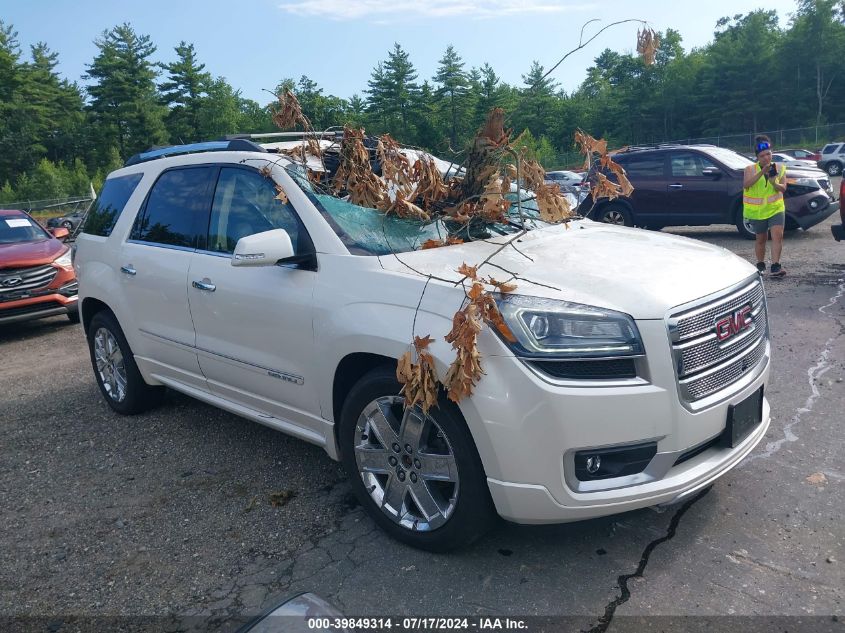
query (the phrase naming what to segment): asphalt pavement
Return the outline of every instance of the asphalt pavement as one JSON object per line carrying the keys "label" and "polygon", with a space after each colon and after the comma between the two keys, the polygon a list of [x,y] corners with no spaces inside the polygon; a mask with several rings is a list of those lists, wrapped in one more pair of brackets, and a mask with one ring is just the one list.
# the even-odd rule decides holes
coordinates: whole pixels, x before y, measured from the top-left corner
{"label": "asphalt pavement", "polygon": [[[845,593],[845,465],[845,413],[845,245],[831,239],[829,220],[807,232],[788,232],[782,261],[789,274],[783,279],[766,279],[774,359],[769,391],[773,420],[767,436],[747,460],[693,501],[660,512],[648,509],[613,517],[559,526],[529,527],[503,523],[474,547],[444,556],[414,550],[388,539],[357,506],[341,468],[320,449],[172,392],[159,409],[136,417],[118,417],[104,403],[95,384],[81,327],[59,317],[0,328],[0,522],[0,627],[70,631],[115,615],[136,618],[139,629],[234,629],[240,620],[300,591],[315,591],[348,615],[549,617],[531,622],[532,630],[630,631],[645,630],[841,631]],[[741,239],[732,226],[666,230],[721,246],[752,260],[752,243]]]}

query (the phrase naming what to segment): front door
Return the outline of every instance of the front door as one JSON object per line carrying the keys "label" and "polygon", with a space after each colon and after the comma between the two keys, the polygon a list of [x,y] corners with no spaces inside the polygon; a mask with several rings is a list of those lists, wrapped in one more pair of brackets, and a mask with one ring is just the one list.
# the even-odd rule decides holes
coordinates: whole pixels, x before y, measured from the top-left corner
{"label": "front door", "polygon": [[196,252],[192,257],[188,278],[188,292],[200,365],[212,392],[256,411],[263,412],[301,427],[318,428],[318,408],[315,381],[314,335],[312,323],[312,300],[317,273],[292,266],[233,267],[231,256],[237,242],[242,237],[278,228],[286,229],[297,254],[312,248],[310,239],[291,204],[277,199],[273,181],[249,167],[227,166],[220,169],[209,224],[206,250]]}
{"label": "front door", "polygon": [[[669,213],[672,217],[672,224],[681,225],[705,225],[724,220],[726,210],[729,206],[726,176],[722,169],[706,157],[696,152],[680,151],[669,153],[669,177],[666,196],[669,204]],[[713,173],[704,173],[705,169]]]}

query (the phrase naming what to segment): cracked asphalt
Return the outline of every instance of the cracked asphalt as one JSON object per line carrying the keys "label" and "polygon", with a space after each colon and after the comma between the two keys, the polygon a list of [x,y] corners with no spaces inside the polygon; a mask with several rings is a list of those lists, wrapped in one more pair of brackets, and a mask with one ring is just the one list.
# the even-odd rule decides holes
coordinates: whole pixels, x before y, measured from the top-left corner
{"label": "cracked asphalt", "polygon": [[[129,419],[112,413],[99,394],[91,372],[81,328],[60,317],[0,329],[0,438],[0,629],[73,631],[88,618],[134,616],[140,630],[234,630],[244,619],[298,592],[315,591],[348,615],[567,616],[549,623],[549,631],[695,630],[702,621],[712,630],[842,630],[845,592],[845,461],[845,245],[832,240],[827,221],[809,232],[788,233],[783,262],[789,273],[784,280],[766,280],[774,356],[769,396],[774,418],[768,434],[749,459],[691,502],[659,512],[649,509],[581,523],[535,527],[503,524],[470,549],[443,556],[417,551],[388,539],[358,508],[340,467],[320,449],[172,392],[159,409]],[[672,228],[671,233],[702,239],[752,259],[752,247],[730,227]],[[719,616],[705,621],[687,616]]]}

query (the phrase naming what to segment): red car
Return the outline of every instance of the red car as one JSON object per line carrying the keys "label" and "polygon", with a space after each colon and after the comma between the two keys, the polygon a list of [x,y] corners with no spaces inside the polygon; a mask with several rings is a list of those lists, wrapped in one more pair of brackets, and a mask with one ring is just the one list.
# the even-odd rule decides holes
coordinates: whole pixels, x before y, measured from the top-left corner
{"label": "red car", "polygon": [[820,152],[816,152],[804,149],[788,149],[780,150],[779,148],[778,153],[785,154],[797,159],[803,160],[807,160],[816,162],[822,159]]}
{"label": "red car", "polygon": [[16,210],[0,210],[0,324],[36,319],[55,315],[66,314],[72,322],[78,322],[77,283],[71,260],[71,249],[60,240],[69,234],[66,228],[57,228],[49,232],[25,212]]}

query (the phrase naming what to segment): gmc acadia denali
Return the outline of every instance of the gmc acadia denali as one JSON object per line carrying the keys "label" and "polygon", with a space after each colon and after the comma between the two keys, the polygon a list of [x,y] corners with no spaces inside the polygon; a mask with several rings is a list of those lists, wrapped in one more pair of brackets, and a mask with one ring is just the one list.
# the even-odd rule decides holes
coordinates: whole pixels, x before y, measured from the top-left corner
{"label": "gmc acadia denali", "polygon": [[517,249],[504,249],[493,262],[520,276],[516,293],[500,297],[500,309],[518,344],[485,327],[478,339],[484,372],[474,394],[457,405],[443,397],[428,413],[404,408],[395,369],[414,332],[435,337],[430,349],[441,378],[455,354],[444,338],[466,297],[460,287],[425,275],[460,281],[459,265],[480,263],[515,231],[510,223],[490,227],[489,238],[433,249],[417,248],[441,229],[356,206],[313,188],[296,161],[242,140],[147,152],[111,174],[78,239],[74,262],[79,279],[81,312],[96,380],[108,404],[119,413],[132,415],[154,405],[165,386],[323,447],[331,458],[341,460],[364,507],[389,534],[418,547],[439,551],[469,543],[492,525],[497,514],[511,521],[536,524],[574,521],[687,499],[738,464],[765,435],[771,417],[764,393],[771,362],[764,288],[754,267],[723,249],[688,239],[580,219],[562,227],[532,220]]}

